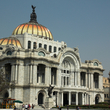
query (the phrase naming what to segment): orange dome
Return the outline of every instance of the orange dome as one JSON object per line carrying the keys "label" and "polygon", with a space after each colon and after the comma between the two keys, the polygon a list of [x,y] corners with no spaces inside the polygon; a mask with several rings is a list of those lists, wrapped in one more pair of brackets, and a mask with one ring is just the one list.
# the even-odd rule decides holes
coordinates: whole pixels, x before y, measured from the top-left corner
{"label": "orange dome", "polygon": [[7,45],[12,44],[17,47],[20,48],[22,48],[20,41],[16,38],[12,37],[7,37],[9,38],[4,38],[0,39],[0,45]]}
{"label": "orange dome", "polygon": [[48,30],[50,29],[48,29],[42,25],[41,25],[36,22],[30,22],[22,24],[15,28],[15,29],[12,34],[13,35],[19,35],[20,34],[21,35],[25,33],[26,32],[29,34],[31,34],[43,37],[46,39],[49,38],[51,40],[53,40],[53,37],[50,31]]}

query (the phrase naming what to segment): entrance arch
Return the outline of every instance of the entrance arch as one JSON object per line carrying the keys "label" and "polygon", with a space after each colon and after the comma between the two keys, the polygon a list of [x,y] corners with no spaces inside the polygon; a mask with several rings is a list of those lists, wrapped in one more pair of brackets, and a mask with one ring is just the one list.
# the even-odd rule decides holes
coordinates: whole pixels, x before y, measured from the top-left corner
{"label": "entrance arch", "polygon": [[95,104],[98,104],[100,102],[101,98],[100,94],[97,94],[95,97]]}
{"label": "entrance arch", "polygon": [[38,98],[38,105],[43,104],[43,100],[44,96],[43,93],[39,93]]}

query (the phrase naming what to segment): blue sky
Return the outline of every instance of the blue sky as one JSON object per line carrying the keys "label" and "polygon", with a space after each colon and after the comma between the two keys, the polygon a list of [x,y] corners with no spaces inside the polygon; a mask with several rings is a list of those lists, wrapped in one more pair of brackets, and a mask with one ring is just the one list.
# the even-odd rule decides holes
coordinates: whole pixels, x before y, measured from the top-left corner
{"label": "blue sky", "polygon": [[110,18],[110,0],[0,0],[0,38],[7,37],[11,36],[12,33],[15,28],[20,24],[28,22],[30,19],[30,15],[32,11],[31,6],[32,5],[36,6],[36,10],[37,18],[38,23],[43,25],[47,27],[52,33],[55,41],[65,41],[67,44],[67,46],[72,48],[74,47],[78,47],[79,49],[80,56],[82,63],[83,61],[84,64],[85,60],[89,60],[98,59],[102,64],[104,69],[105,69],[104,73],[104,77],[108,77],[108,74],[110,70]]}

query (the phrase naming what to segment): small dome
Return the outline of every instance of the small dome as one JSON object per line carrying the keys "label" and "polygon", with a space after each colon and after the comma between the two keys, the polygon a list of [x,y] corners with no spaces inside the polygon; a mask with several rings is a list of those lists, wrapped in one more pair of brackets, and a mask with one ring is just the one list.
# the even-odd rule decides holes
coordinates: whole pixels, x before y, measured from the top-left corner
{"label": "small dome", "polygon": [[28,34],[32,34],[38,36],[46,38],[45,39],[49,38],[47,39],[53,40],[53,37],[50,31],[49,30],[49,29],[42,25],[37,23],[38,22],[30,22],[22,24],[15,28],[15,29],[12,34],[13,35],[21,35],[25,33],[26,31]]}
{"label": "small dome", "polygon": [[22,48],[20,41],[16,38],[12,37],[7,37],[9,38],[4,38],[0,39],[0,45],[8,45],[12,44],[17,47],[20,48]]}

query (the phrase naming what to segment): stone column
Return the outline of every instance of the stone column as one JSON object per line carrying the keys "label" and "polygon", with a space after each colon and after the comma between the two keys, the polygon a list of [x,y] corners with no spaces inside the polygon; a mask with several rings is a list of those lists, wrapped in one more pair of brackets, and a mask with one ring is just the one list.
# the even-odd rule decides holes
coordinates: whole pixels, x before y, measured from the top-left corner
{"label": "stone column", "polygon": [[27,70],[28,74],[28,83],[30,83],[30,67],[28,63],[27,67],[28,71]]}
{"label": "stone column", "polygon": [[90,85],[91,81],[91,77],[90,79],[91,74],[89,72],[89,88],[91,88],[91,83]]}
{"label": "stone column", "polygon": [[47,66],[45,68],[45,84],[50,85],[48,84],[52,84],[50,83],[51,75],[51,70],[50,72],[51,68]]}
{"label": "stone column", "polygon": [[94,83],[93,78],[93,73],[91,73],[91,89],[93,89],[93,81]]}
{"label": "stone column", "polygon": [[37,83],[37,65],[35,63],[33,66],[33,84],[36,85]]}
{"label": "stone column", "polygon": [[71,92],[69,92],[69,105],[71,105]]}
{"label": "stone column", "polygon": [[87,94],[85,94],[85,103],[83,104],[87,104]]}
{"label": "stone column", "polygon": [[54,86],[54,73],[52,76],[52,83]]}
{"label": "stone column", "polygon": [[67,77],[65,77],[65,86],[67,86]]}
{"label": "stone column", "polygon": [[78,75],[77,79],[78,83],[78,86],[80,86],[80,72],[78,72],[77,75]]}
{"label": "stone column", "polygon": [[34,65],[30,64],[29,67],[29,83],[32,84],[33,82],[33,78],[32,75],[33,77],[32,69],[33,67],[32,66]]}
{"label": "stone column", "polygon": [[17,66],[19,65],[15,64],[15,83],[17,83]]}
{"label": "stone column", "polygon": [[86,94],[86,104],[88,104],[88,94]]}
{"label": "stone column", "polygon": [[82,105],[84,105],[84,93],[82,93]]}
{"label": "stone column", "polygon": [[87,73],[85,73],[85,87],[87,87]]}
{"label": "stone column", "polygon": [[75,72],[75,87],[77,84],[77,72]]}
{"label": "stone column", "polygon": [[78,92],[76,92],[76,105],[78,105]]}
{"label": "stone column", "polygon": [[74,84],[74,73],[75,72],[71,71],[69,79],[70,84],[68,85],[71,85],[73,88]]}
{"label": "stone column", "polygon": [[59,92],[57,92],[57,104],[58,106],[60,101],[58,100],[60,100],[59,97]]}
{"label": "stone column", "polygon": [[[28,79],[28,76],[27,79],[24,78],[25,75],[24,74],[25,70],[24,72],[24,63],[20,63],[18,67],[19,71],[18,69],[18,84],[20,85],[24,85],[25,80],[29,80]],[[25,82],[28,83],[28,82],[29,81]],[[27,74],[27,73],[26,72],[26,74]]]}
{"label": "stone column", "polygon": [[61,104],[63,107],[63,92],[61,92]]}
{"label": "stone column", "polygon": [[74,82],[74,73],[72,73],[73,78],[72,76],[73,79],[71,79],[71,85],[74,86],[75,85]]}
{"label": "stone column", "polygon": [[[14,70],[15,72],[15,65],[13,63],[11,66],[11,81],[15,81],[14,76],[15,78]],[[5,65],[4,67],[4,71],[3,69],[5,75]]]}
{"label": "stone column", "polygon": [[62,75],[62,88],[64,85],[64,77]]}
{"label": "stone column", "polygon": [[56,78],[56,85],[60,87],[62,83],[61,82],[61,71],[58,67],[57,69]]}
{"label": "stone column", "polygon": [[38,83],[41,83],[41,77],[39,72],[38,77]]}

